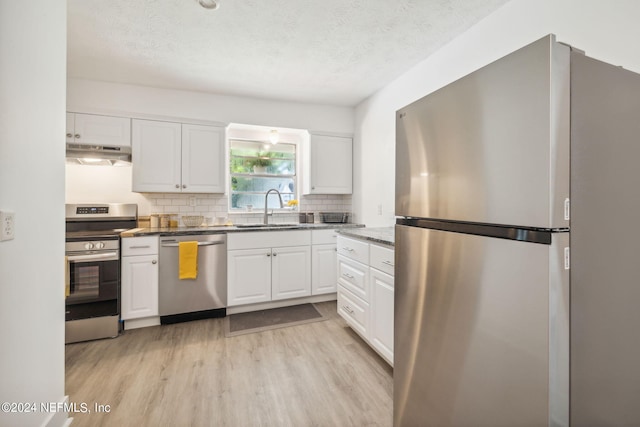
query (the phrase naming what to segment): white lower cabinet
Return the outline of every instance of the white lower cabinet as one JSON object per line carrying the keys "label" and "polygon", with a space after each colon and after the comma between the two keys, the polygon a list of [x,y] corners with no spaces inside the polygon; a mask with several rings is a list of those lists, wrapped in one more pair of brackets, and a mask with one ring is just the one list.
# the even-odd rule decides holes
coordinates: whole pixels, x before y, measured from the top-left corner
{"label": "white lower cabinet", "polygon": [[312,288],[312,295],[316,295],[336,293],[337,289],[336,273],[337,269],[336,253],[337,249],[337,232],[333,229],[324,229],[320,230],[311,230],[312,278],[311,286]]}
{"label": "white lower cabinet", "polygon": [[234,306],[309,296],[311,295],[311,241],[310,230],[295,230],[293,231],[255,232],[232,233],[228,235],[227,273],[228,277],[228,306]]}
{"label": "white lower cabinet", "polygon": [[228,306],[239,305],[307,296],[311,294],[310,273],[311,263],[309,246],[288,247],[236,250],[228,251]]}
{"label": "white lower cabinet", "polygon": [[122,242],[121,275],[121,320],[127,320],[159,316],[158,303],[158,237],[134,237],[132,238],[124,238]]}
{"label": "white lower cabinet", "polygon": [[309,246],[297,246],[295,247],[281,247],[272,249],[271,263],[272,261],[271,288],[272,292],[271,299],[276,300],[302,297],[311,295],[311,250]]}
{"label": "white lower cabinet", "polygon": [[336,244],[312,245],[312,294],[315,295],[329,293],[333,293],[337,291],[336,269],[337,268],[336,249]]}
{"label": "white lower cabinet", "polygon": [[271,248],[262,248],[260,249],[249,249],[228,251],[227,256],[228,303],[229,306],[255,303],[267,301],[271,300]]}
{"label": "white lower cabinet", "polygon": [[370,269],[371,303],[372,311],[369,338],[373,347],[389,361],[393,363],[394,319],[394,277],[370,267]]}
{"label": "white lower cabinet", "polygon": [[338,312],[354,330],[360,334],[386,361],[393,365],[394,317],[394,252],[393,248],[363,241],[339,236],[337,244],[338,249],[337,262],[338,304]]}

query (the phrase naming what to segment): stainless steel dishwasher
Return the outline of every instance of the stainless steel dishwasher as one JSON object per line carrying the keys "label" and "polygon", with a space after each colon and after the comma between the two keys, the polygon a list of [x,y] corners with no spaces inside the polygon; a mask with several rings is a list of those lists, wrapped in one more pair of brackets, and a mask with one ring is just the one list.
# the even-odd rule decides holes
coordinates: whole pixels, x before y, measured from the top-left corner
{"label": "stainless steel dishwasher", "polygon": [[[227,265],[226,234],[212,234],[210,235],[181,235],[160,237],[159,262],[159,312],[162,324],[172,323],[214,317],[222,317],[226,316],[227,292]],[[179,280],[179,242],[198,241],[197,267],[198,273],[196,279]]]}

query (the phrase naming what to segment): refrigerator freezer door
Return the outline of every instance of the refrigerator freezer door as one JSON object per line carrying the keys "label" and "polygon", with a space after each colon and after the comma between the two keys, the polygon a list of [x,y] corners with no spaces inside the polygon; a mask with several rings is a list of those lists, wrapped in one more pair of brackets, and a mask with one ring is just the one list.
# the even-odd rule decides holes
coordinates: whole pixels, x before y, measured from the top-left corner
{"label": "refrigerator freezer door", "polygon": [[554,42],[554,37],[548,36],[485,67],[397,111],[396,125],[396,215],[414,217],[544,228],[568,228],[569,221],[565,214],[565,204],[569,196],[569,48]]}
{"label": "refrigerator freezer door", "polygon": [[396,256],[394,394],[394,425],[434,427],[475,426],[568,426],[568,360],[569,272],[564,263],[564,247],[568,247],[568,233],[554,233],[551,245],[524,242],[397,225],[396,229],[395,250]]}

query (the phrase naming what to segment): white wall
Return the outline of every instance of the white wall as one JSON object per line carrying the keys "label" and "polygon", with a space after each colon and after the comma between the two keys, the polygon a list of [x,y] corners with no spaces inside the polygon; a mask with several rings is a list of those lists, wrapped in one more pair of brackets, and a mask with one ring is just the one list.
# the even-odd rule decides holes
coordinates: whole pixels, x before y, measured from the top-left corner
{"label": "white wall", "polygon": [[86,111],[94,109],[101,109],[179,117],[228,123],[236,123],[265,126],[349,133],[353,133],[353,108],[349,107],[309,104],[267,100],[243,97],[218,95],[207,93],[155,88],[69,78],[68,82],[67,99],[67,106],[70,111]]}
{"label": "white wall", "polygon": [[[64,202],[64,151],[66,60],[66,0],[32,0],[26,1],[0,1],[0,209],[15,211],[15,239],[0,243],[0,402],[61,402],[64,398]],[[66,413],[41,412],[39,405],[35,413],[19,414],[0,412],[0,426],[60,426],[66,419]]]}
{"label": "white wall", "polygon": [[[395,129],[395,111],[400,108],[485,65],[550,33],[556,34],[557,40],[586,51],[587,55],[640,73],[640,57],[634,44],[640,39],[640,26],[637,21],[640,14],[640,2],[633,0],[617,0],[609,2],[598,0],[513,0],[482,21],[356,107],[354,151],[355,156],[353,207],[356,221],[365,223],[369,226],[394,224]],[[383,215],[377,215],[379,204],[383,209]]]}
{"label": "white wall", "polygon": [[[114,114],[129,113],[158,116],[168,118],[198,120],[266,126],[273,128],[301,129],[353,134],[354,109],[350,107],[319,105],[265,100],[255,98],[239,97],[102,82],[69,78],[67,92],[67,111],[101,112]],[[66,187],[65,198],[67,203],[90,202],[102,203],[115,202],[137,203],[141,215],[159,212],[168,212],[168,207],[157,203],[163,197],[174,199],[177,204],[182,201],[173,195],[141,194],[131,192],[131,167],[120,168],[95,166],[68,165],[66,169]],[[184,205],[176,204],[175,212],[198,213],[211,217],[226,211],[226,196],[217,196],[215,201],[203,200],[204,204],[193,209],[183,199]],[[309,204],[300,207],[308,210],[351,209],[351,198],[332,198],[327,208],[321,208],[317,197],[307,197]]]}

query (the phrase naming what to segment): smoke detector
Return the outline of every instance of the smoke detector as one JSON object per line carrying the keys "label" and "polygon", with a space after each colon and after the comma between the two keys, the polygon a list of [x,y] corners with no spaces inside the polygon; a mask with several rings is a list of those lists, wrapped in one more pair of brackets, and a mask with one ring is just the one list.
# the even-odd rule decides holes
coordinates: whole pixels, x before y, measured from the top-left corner
{"label": "smoke detector", "polygon": [[197,0],[200,5],[205,9],[214,10],[219,8],[219,0]]}

